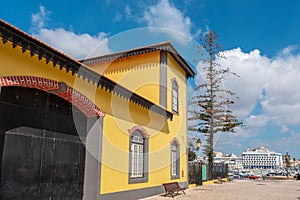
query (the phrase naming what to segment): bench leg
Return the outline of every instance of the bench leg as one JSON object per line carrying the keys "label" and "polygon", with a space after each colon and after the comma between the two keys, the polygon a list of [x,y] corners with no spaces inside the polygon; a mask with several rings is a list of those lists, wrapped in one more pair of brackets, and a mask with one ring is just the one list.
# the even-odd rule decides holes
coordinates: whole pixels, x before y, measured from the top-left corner
{"label": "bench leg", "polygon": [[166,197],[170,194],[173,199],[174,197],[173,192],[169,192],[165,193],[164,197]]}

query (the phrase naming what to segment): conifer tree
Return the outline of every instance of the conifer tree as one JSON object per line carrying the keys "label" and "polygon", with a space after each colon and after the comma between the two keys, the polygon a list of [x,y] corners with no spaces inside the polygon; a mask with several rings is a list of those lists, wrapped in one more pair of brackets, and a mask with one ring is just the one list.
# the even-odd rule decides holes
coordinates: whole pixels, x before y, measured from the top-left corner
{"label": "conifer tree", "polygon": [[189,115],[188,119],[190,122],[189,130],[205,135],[206,142],[203,146],[203,152],[208,160],[208,180],[212,179],[214,151],[214,134],[222,132],[234,132],[234,128],[243,124],[231,113],[230,106],[234,103],[233,99],[238,99],[238,96],[234,92],[223,87],[223,82],[228,75],[239,76],[229,70],[229,68],[224,69],[217,63],[218,58],[224,59],[220,53],[221,48],[218,42],[218,36],[215,32],[210,30],[204,36],[200,41],[202,46],[201,51],[205,50],[206,54],[206,58],[202,61],[201,71],[203,75],[204,82],[198,85],[194,89],[194,94],[191,101],[189,103]]}

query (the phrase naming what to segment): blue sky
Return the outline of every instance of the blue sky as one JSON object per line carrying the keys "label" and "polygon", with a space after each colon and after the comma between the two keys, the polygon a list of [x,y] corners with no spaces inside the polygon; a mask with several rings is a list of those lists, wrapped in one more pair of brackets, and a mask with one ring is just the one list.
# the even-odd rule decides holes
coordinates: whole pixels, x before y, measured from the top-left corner
{"label": "blue sky", "polygon": [[[238,155],[246,149],[262,145],[274,151],[284,153],[288,150],[292,157],[300,158],[300,94],[298,87],[300,80],[300,56],[299,52],[300,38],[300,19],[299,14],[300,2],[296,0],[285,1],[257,0],[248,1],[232,0],[165,0],[131,1],[91,0],[81,1],[77,0],[69,1],[25,1],[5,1],[0,8],[0,17],[15,26],[75,58],[83,58],[89,54],[103,54],[124,49],[133,48],[167,40],[171,40],[182,55],[196,66],[197,72],[201,72],[201,66],[196,61],[198,56],[194,46],[199,38],[209,29],[215,30],[220,35],[220,42],[227,59],[218,61],[222,66],[227,67],[240,75],[240,79],[228,78],[224,85],[238,93],[240,99],[232,109],[237,116],[245,122],[246,127],[237,129],[236,133],[230,134],[223,133],[216,137],[215,150],[225,153],[234,153]],[[194,82],[201,82],[201,76],[197,75]],[[157,27],[151,29],[147,27]]]}

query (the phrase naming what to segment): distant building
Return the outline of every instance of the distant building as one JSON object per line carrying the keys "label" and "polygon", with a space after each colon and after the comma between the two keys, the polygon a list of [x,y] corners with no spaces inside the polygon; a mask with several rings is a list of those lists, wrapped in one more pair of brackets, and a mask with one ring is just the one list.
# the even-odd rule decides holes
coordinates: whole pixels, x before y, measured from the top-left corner
{"label": "distant building", "polygon": [[233,170],[236,169],[242,169],[243,165],[242,167],[242,157],[239,157],[232,153],[230,154],[226,154],[224,157],[222,153],[218,152],[215,155],[214,159],[214,163],[221,163],[228,164],[229,169]]}
{"label": "distant building", "polygon": [[300,160],[296,160],[294,163],[294,167],[298,167],[299,169],[300,165]]}
{"label": "distant building", "polygon": [[242,155],[242,160],[243,168],[246,169],[276,169],[282,167],[283,162],[282,159],[282,154],[271,151],[263,147],[260,147],[252,149],[247,149]]}
{"label": "distant building", "polygon": [[223,155],[223,153],[221,152],[214,152],[214,157],[222,157]]}

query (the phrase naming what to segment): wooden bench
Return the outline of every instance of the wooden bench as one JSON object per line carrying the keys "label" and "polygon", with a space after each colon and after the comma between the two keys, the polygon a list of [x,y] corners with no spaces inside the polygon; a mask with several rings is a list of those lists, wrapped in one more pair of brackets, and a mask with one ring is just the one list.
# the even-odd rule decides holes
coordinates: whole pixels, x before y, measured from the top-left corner
{"label": "wooden bench", "polygon": [[231,178],[227,177],[226,176],[227,182],[232,182],[233,180]]}
{"label": "wooden bench", "polygon": [[217,177],[217,180],[214,182],[217,183],[221,184],[227,182],[220,177]]}
{"label": "wooden bench", "polygon": [[164,196],[166,197],[166,196],[170,194],[172,197],[173,199],[174,197],[174,196],[175,191],[177,195],[178,193],[178,192],[182,191],[183,193],[184,194],[185,194],[184,190],[186,189],[181,187],[180,187],[178,183],[179,182],[174,182],[170,183],[163,183],[162,185],[164,186],[165,192],[166,192]]}

